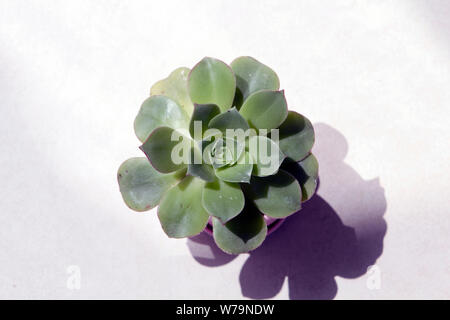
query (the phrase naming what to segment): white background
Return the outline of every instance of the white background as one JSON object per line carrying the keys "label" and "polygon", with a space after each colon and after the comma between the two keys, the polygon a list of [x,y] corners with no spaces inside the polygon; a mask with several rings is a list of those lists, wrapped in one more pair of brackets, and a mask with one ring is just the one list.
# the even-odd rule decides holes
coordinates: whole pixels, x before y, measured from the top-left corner
{"label": "white background", "polygon": [[[365,299],[422,298],[450,298],[449,126],[450,120],[450,1],[210,1],[0,1],[0,298],[172,298],[215,299],[248,297]],[[194,241],[168,239],[161,230],[155,210],[142,214],[130,211],[122,201],[116,180],[117,167],[127,158],[141,155],[133,130],[133,120],[151,85],[179,66],[191,67],[206,55],[228,62],[241,55],[251,55],[277,71],[290,108],[307,115],[316,126],[317,138],[315,149],[321,165],[320,198],[331,207],[323,212],[338,221],[333,230],[354,230],[358,247],[373,250],[356,267],[340,255],[344,250],[334,250],[334,238],[326,239],[327,231],[318,237],[302,219],[297,217],[270,237],[266,249],[232,259],[220,254],[205,236]],[[81,273],[81,289],[71,291],[67,286],[69,265],[78,266]],[[380,288],[374,287],[366,268],[372,263]]]}

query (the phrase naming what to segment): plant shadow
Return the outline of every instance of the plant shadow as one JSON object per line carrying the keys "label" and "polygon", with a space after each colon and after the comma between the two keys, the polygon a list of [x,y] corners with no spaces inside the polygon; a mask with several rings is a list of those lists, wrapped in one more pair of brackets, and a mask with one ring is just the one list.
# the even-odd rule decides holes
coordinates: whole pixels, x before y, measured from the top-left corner
{"label": "plant shadow", "polygon": [[[348,150],[347,141],[342,134],[328,125],[319,123],[314,126],[316,134],[316,145],[313,150],[319,161],[320,186],[317,194],[304,204],[301,210],[287,218],[283,225],[276,232],[269,236],[261,246],[250,253],[241,270],[239,278],[242,294],[246,297],[257,299],[270,298],[278,294],[287,278],[290,299],[332,299],[336,296],[338,288],[334,277],[356,278],[365,274],[369,266],[373,265],[383,252],[383,241],[387,227],[383,217],[386,210],[386,200],[378,179],[365,180],[343,160]],[[233,260],[236,256],[226,254],[219,249],[209,235],[203,233],[188,240],[188,246],[192,255],[200,264],[211,267],[221,266]]]}

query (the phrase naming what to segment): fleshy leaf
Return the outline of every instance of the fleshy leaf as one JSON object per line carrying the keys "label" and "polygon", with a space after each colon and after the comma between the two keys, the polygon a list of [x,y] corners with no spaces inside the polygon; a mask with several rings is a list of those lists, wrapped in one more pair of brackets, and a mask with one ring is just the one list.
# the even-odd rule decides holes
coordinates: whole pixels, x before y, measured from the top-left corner
{"label": "fleshy leaf", "polygon": [[240,184],[233,184],[219,180],[213,182],[207,183],[203,191],[202,202],[203,206],[209,214],[220,219],[222,223],[225,223],[239,214],[243,210],[245,202],[244,195],[239,185]]}
{"label": "fleshy leaf", "polygon": [[231,107],[234,97],[236,85],[235,77],[230,67],[221,61],[210,57],[205,57],[190,72],[188,80],[188,89],[192,102],[199,104],[217,104],[223,113],[225,111]]}
{"label": "fleshy leaf", "polygon": [[232,165],[236,163],[239,159],[243,153],[245,149],[245,139],[242,143],[234,139],[224,139],[218,138],[214,143],[211,149],[208,148],[211,154],[209,158],[212,162],[212,164],[215,169],[223,167],[227,165]]}
{"label": "fleshy leaf", "polygon": [[283,91],[261,90],[250,95],[244,102],[239,112],[247,121],[251,127],[258,129],[266,129],[268,130],[278,128],[286,118],[288,113],[287,106]]}
{"label": "fleshy leaf", "polygon": [[251,175],[253,168],[253,162],[248,152],[244,152],[236,164],[216,169],[215,174],[218,178],[224,181],[235,183],[247,183],[250,181]]}
{"label": "fleshy leaf", "polygon": [[290,110],[286,119],[279,128],[279,146],[285,155],[295,161],[298,161],[306,157],[309,153],[314,143],[314,130],[310,121],[305,117]]}
{"label": "fleshy leaf", "polygon": [[292,174],[298,181],[301,187],[302,191],[302,201],[304,202],[308,200],[313,196],[315,192],[317,187],[318,175],[318,164],[317,160],[313,154],[309,154],[306,158],[299,162],[294,161],[286,159],[285,163],[282,164],[282,168]]}
{"label": "fleshy leaf", "polygon": [[213,233],[214,239],[219,248],[228,253],[235,254],[245,253],[255,249],[262,244],[267,234],[267,226],[261,213],[257,209],[250,205],[246,205],[243,211],[236,217],[224,224],[221,223],[219,219],[213,217]]}
{"label": "fleshy leaf", "polygon": [[157,205],[164,193],[181,179],[182,179],[186,171],[182,170],[169,174],[162,174],[154,169],[145,157],[137,157],[135,158],[131,158],[122,163],[118,171],[117,175],[120,191],[124,200],[128,207],[136,211],[145,211],[149,210]]}
{"label": "fleshy leaf", "polygon": [[309,154],[307,157],[302,160],[303,161],[298,162],[299,164],[308,176],[316,178],[318,177],[318,162],[316,158],[313,154]]}
{"label": "fleshy leaf", "polygon": [[167,191],[161,200],[158,210],[158,216],[163,229],[168,236],[174,238],[180,238],[192,236],[201,232],[206,226],[209,216],[207,212],[202,205],[202,193],[205,182],[192,176],[187,176],[179,183]]}
{"label": "fleshy leaf", "polygon": [[[211,119],[220,114],[220,110],[218,106],[214,104],[195,104],[194,111],[192,116],[190,122],[189,130],[191,135],[194,139],[201,140],[205,132],[208,128],[208,125]],[[200,138],[193,135],[195,134],[194,129],[195,129],[194,125],[196,121],[201,122],[201,129],[202,129]]]}
{"label": "fleshy leaf", "polygon": [[233,107],[225,112],[218,115],[213,118],[209,123],[209,128],[214,128],[219,130],[224,133],[226,133],[226,129],[233,129],[231,130],[241,129],[246,130],[250,128],[246,120],[242,116],[237,109]]}
{"label": "fleshy leaf", "polygon": [[[140,148],[146,155],[155,169],[163,173],[167,173],[179,170],[186,167],[189,159],[191,146],[191,142],[190,138],[184,136],[173,129],[168,127],[159,127],[153,131],[148,138]],[[172,135],[179,139],[172,142]],[[176,159],[172,156],[175,155]]]}
{"label": "fleshy leaf", "polygon": [[255,164],[252,174],[258,176],[262,177],[272,175],[276,173],[282,162],[285,156],[281,151],[276,143],[272,140],[264,136],[253,136],[249,138],[249,152]]}
{"label": "fleshy leaf", "polygon": [[175,70],[166,78],[157,82],[151,87],[150,94],[153,95],[163,95],[168,97],[175,101],[187,114],[189,118],[193,111],[194,107],[189,95],[187,82],[190,69],[184,67],[180,67]]}
{"label": "fleshy leaf", "polygon": [[278,90],[280,84],[278,76],[272,69],[251,57],[245,56],[236,59],[231,63],[231,67],[236,77],[236,85],[242,96],[243,102],[251,94],[260,90]]}
{"label": "fleshy leaf", "polygon": [[159,95],[148,97],[143,103],[134,122],[134,127],[136,135],[141,142],[145,141],[154,129],[160,126],[166,126],[175,129],[188,129],[189,118],[186,112],[172,100],[167,97]]}
{"label": "fleshy leaf", "polygon": [[252,177],[250,184],[243,185],[244,190],[249,198],[253,200],[257,208],[263,213],[271,217],[278,218],[284,218],[301,209],[302,193],[299,183],[292,175],[285,171],[280,169],[277,174],[266,177]]}
{"label": "fleshy leaf", "polygon": [[201,152],[198,147],[195,146],[191,148],[191,157],[188,166],[187,174],[193,176],[197,177],[205,181],[211,182],[216,179],[212,166],[208,164],[203,161]]}

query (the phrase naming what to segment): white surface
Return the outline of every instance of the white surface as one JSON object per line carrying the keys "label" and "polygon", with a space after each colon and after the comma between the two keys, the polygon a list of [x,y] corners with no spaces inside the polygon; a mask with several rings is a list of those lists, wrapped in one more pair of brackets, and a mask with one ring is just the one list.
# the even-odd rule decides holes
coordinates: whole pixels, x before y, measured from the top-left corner
{"label": "white surface", "polygon": [[[367,286],[368,274],[326,279],[335,288],[324,293],[325,298],[450,298],[449,132],[450,116],[450,1],[239,1],[31,1],[1,0],[0,5],[0,178],[0,298],[240,298],[246,295],[239,278],[241,269],[249,256],[243,255],[221,266],[209,267],[196,262],[188,248],[207,259],[213,252],[209,246],[165,238],[154,211],[147,214],[135,214],[123,204],[116,181],[116,171],[121,162],[140,153],[132,125],[140,104],[146,97],[152,84],[180,66],[192,66],[204,56],[213,56],[228,62],[239,55],[252,55],[277,71],[291,108],[307,115],[318,127],[317,153],[322,166],[320,196],[332,206],[344,224],[355,229],[359,238],[372,229],[360,219],[373,213],[378,226],[388,225],[386,235],[382,237],[383,251],[376,262],[381,275],[381,289],[370,290]],[[81,272],[81,290],[67,289],[67,267],[77,265]],[[277,298],[289,298],[288,280],[281,277],[279,287],[266,295]],[[358,187],[377,177],[381,187]],[[295,261],[284,258],[282,262],[297,271]],[[308,284],[322,291],[320,280]],[[275,274],[278,267],[275,257],[270,264]],[[327,259],[320,267],[328,268]]]}

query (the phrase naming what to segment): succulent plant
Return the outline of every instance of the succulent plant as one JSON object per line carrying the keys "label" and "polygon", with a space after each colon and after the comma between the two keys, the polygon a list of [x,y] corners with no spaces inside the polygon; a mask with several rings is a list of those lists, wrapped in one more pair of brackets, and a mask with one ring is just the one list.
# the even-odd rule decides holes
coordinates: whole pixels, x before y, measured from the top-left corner
{"label": "succulent plant", "polygon": [[191,69],[179,67],[166,78],[154,84],[150,91],[150,97],[143,102],[134,123],[135,134],[142,143],[140,148],[146,156],[126,160],[118,169],[118,183],[125,203],[134,211],[146,211],[159,205],[157,212],[162,228],[169,237],[177,238],[190,237],[202,232],[209,223],[212,227],[214,240],[224,252],[235,254],[251,251],[261,245],[267,234],[266,217],[282,219],[300,210],[303,202],[308,200],[315,192],[318,174],[318,162],[310,152],[314,142],[314,132],[311,122],[300,114],[288,110],[284,92],[279,90],[279,79],[275,72],[267,66],[250,57],[240,57],[234,60],[230,66],[217,59],[206,57]]}

